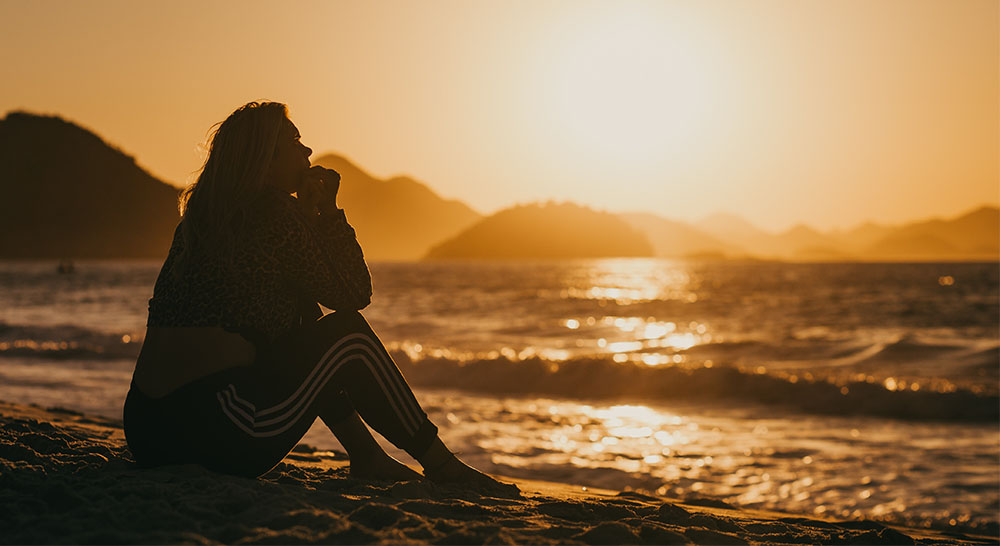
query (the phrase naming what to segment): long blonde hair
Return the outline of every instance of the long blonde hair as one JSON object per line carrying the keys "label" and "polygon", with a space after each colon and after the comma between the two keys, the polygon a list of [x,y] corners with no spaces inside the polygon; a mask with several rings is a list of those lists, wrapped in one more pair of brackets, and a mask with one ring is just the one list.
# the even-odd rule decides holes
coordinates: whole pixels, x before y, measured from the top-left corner
{"label": "long blonde hair", "polygon": [[213,126],[209,147],[209,154],[196,181],[181,192],[178,205],[182,220],[183,251],[178,259],[179,270],[184,269],[196,258],[219,258],[225,265],[231,263],[241,235],[251,220],[248,216],[249,207],[264,189],[267,183],[267,176],[282,126],[288,120],[286,104],[274,102],[250,102],[234,111],[226,120]]}

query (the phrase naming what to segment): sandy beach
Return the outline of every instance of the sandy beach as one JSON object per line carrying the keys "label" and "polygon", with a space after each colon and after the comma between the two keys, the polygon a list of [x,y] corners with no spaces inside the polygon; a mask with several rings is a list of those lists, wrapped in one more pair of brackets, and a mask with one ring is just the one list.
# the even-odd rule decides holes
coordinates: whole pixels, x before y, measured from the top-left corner
{"label": "sandy beach", "polygon": [[0,543],[343,543],[523,544],[527,543],[600,544],[996,544],[996,538],[887,526],[871,521],[838,521],[734,508],[710,499],[674,499],[638,493],[590,489],[566,484],[516,480],[523,493],[517,498],[499,498],[486,493],[422,482],[383,483],[350,479],[344,454],[300,446],[272,471],[256,480],[217,475],[193,465],[144,470],[135,466],[125,443],[120,422],[67,410],[0,403],[0,530]]}

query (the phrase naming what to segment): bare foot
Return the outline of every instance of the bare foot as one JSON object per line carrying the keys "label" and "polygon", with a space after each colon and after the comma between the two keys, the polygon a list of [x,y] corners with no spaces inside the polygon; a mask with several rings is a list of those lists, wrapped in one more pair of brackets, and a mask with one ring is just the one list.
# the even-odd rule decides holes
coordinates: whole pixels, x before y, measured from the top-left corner
{"label": "bare foot", "polygon": [[456,457],[452,457],[447,462],[432,470],[424,469],[424,475],[433,482],[444,484],[469,485],[511,495],[517,495],[521,492],[516,485],[502,482],[466,464]]}
{"label": "bare foot", "polygon": [[401,481],[420,480],[424,476],[386,454],[383,453],[362,461],[351,461],[350,468],[350,476],[357,479],[394,481]]}

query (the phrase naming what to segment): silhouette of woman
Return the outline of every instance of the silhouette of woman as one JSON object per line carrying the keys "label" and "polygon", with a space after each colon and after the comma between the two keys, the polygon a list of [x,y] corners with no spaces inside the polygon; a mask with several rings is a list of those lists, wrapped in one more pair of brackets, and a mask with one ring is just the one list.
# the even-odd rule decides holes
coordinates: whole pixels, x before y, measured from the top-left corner
{"label": "silhouette of woman", "polygon": [[[461,462],[444,444],[390,356],[359,311],[371,302],[371,278],[353,230],[336,201],[341,176],[332,170],[309,166],[310,150],[302,142],[282,103],[252,102],[236,110],[213,131],[209,155],[196,182],[180,194],[181,219],[149,304],[147,332],[124,407],[124,428],[129,448],[141,466],[195,462],[215,471],[246,476],[260,476],[281,461],[319,416],[349,453],[351,476],[404,481],[422,476],[386,454],[374,440],[365,422],[421,463],[425,477],[434,481],[511,488]],[[336,311],[322,317],[317,302]]]}

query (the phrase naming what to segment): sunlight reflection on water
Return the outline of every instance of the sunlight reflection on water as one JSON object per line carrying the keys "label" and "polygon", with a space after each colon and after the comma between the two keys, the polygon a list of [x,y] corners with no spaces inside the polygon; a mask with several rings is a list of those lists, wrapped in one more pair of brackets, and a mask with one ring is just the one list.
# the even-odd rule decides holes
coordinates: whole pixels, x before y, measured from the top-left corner
{"label": "sunlight reflection on water", "polygon": [[686,262],[660,259],[606,259],[588,261],[581,264],[583,272],[580,278],[567,278],[568,287],[560,295],[564,298],[578,298],[596,300],[611,300],[623,305],[635,302],[654,300],[664,300],[697,301],[697,281],[693,278]]}
{"label": "sunlight reflection on water", "polygon": [[[791,381],[831,380],[850,393],[849,382],[883,383],[887,390],[925,390],[947,392],[955,390],[955,379],[942,370],[970,370],[961,386],[979,393],[997,392],[988,368],[976,369],[1000,344],[983,319],[970,317],[968,304],[983,306],[986,300],[969,294],[941,293],[939,266],[932,264],[918,266],[706,263],[660,259],[600,259],[555,264],[420,266],[436,273],[450,273],[449,266],[475,279],[480,289],[460,285],[461,305],[448,307],[459,313],[441,315],[437,304],[427,310],[401,319],[376,304],[367,316],[380,328],[386,325],[391,349],[402,349],[413,360],[430,357],[469,361],[503,358],[514,361],[536,358],[558,362],[595,358],[653,366],[709,367],[717,364],[751,371],[763,365],[765,372]],[[926,315],[913,315],[921,328],[909,327],[908,301],[929,305]],[[397,303],[415,310],[408,291],[404,300],[386,302],[386,309]],[[968,266],[982,277],[984,284],[993,273],[978,265]],[[944,327],[950,322],[972,325],[966,330]],[[441,283],[460,282],[459,278],[443,277]],[[944,357],[949,349],[957,358]]]}
{"label": "sunlight reflection on water", "polygon": [[[539,263],[371,263],[376,295],[363,313],[399,360],[437,359],[442,378],[464,368],[487,373],[467,376],[469,386],[486,377],[493,396],[420,390],[417,394],[448,444],[481,469],[510,475],[619,489],[631,487],[683,497],[694,493],[725,498],[728,502],[837,517],[877,517],[923,524],[930,520],[947,526],[996,521],[1000,451],[995,423],[963,423],[962,411],[982,417],[980,401],[960,397],[929,397],[930,409],[948,407],[953,422],[938,422],[924,410],[921,396],[960,389],[996,394],[1000,271],[997,264],[835,264],[703,263],[632,259]],[[118,416],[146,318],[146,304],[159,264],[82,264],[75,276],[58,276],[49,264],[0,264],[0,385],[6,398]],[[819,381],[835,382],[828,394],[856,399],[902,419],[818,416],[795,412],[812,407]],[[664,369],[635,369],[676,379],[673,396],[646,388],[644,399],[630,396],[631,384],[613,384],[631,373],[630,362]],[[305,442],[320,446],[336,445],[327,429],[318,423]],[[544,374],[577,366],[586,374],[565,373],[546,385]],[[504,392],[536,386],[540,389],[521,399],[504,398]],[[519,367],[503,362],[536,359]],[[612,392],[619,403],[600,400]],[[745,382],[763,387],[740,391]],[[733,397],[730,387],[750,398]]]}
{"label": "sunlight reflection on water", "polygon": [[[501,357],[516,361],[535,357],[549,360],[562,361],[583,356],[606,356],[619,363],[634,362],[654,366],[682,363],[687,359],[681,353],[699,345],[722,339],[707,323],[696,321],[679,322],[653,316],[622,315],[614,313],[578,315],[572,312],[575,304],[566,309],[570,314],[556,319],[556,329],[545,323],[531,329],[526,325],[521,347],[501,346],[482,351],[471,351],[464,353],[448,353],[448,357],[460,360],[487,359]],[[563,286],[557,297],[570,302],[582,300],[591,311],[607,308],[612,302],[619,311],[634,304],[672,301],[692,303],[698,300],[697,291],[700,281],[687,262],[656,259],[605,259],[583,261],[564,271],[558,283]],[[444,348],[426,350],[423,344],[410,344],[404,341],[391,346],[407,352],[412,359],[442,356]],[[537,296],[545,300],[553,296],[545,290],[541,290]]]}
{"label": "sunlight reflection on water", "polygon": [[494,473],[549,480],[554,476],[575,483],[612,489],[634,488],[680,498],[692,495],[707,495],[740,505],[848,518],[865,517],[922,524],[932,521],[995,521],[996,477],[992,472],[972,473],[970,469],[993,466],[1000,450],[988,425],[948,425],[937,423],[908,423],[872,418],[788,416],[758,407],[733,410],[642,404],[597,404],[555,399],[501,399],[425,391],[421,395],[433,416],[446,408],[463,418],[450,424],[445,440],[463,448],[472,462]]}

